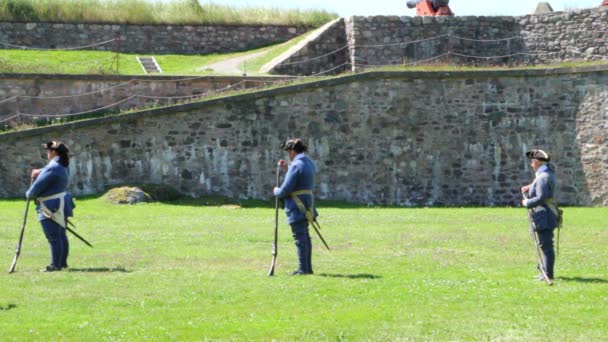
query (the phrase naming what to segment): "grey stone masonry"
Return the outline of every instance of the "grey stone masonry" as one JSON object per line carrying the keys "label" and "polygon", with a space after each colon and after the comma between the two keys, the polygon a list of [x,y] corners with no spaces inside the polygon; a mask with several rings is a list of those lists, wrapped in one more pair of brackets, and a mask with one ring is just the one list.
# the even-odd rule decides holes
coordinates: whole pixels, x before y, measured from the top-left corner
{"label": "grey stone masonry", "polygon": [[[513,56],[490,60],[484,59],[473,59],[466,56],[508,56],[523,49],[522,39],[509,39],[522,35],[514,17],[395,17],[349,17],[350,25],[349,41],[352,46],[351,60],[355,70],[384,65],[399,65],[432,62],[463,64],[493,64],[516,63],[523,61],[521,56]],[[484,40],[475,41],[469,39]]]}
{"label": "grey stone masonry", "polygon": [[[284,77],[217,77],[203,76],[199,77],[187,76],[136,76],[88,75],[0,74],[0,121],[18,114],[51,115],[66,115],[89,111],[120,102],[120,104],[107,110],[121,110],[173,104],[199,98],[203,95],[235,85],[235,89],[255,88],[263,84],[284,80]],[[8,122],[2,122],[1,125],[9,125],[15,122],[30,122],[38,119],[34,116],[22,116]],[[141,95],[146,96],[129,99],[132,95]]]}
{"label": "grey stone masonry", "polygon": [[578,69],[514,70],[475,72],[369,72],[202,102],[71,123],[0,135],[0,146],[3,156],[0,166],[0,197],[22,196],[27,188],[30,169],[44,164],[39,147],[41,142],[56,139],[67,143],[72,152],[70,189],[75,195],[101,193],[109,187],[132,183],[162,183],[194,196],[217,194],[240,198],[269,198],[277,160],[285,157],[278,144],[288,137],[301,137],[308,143],[311,155],[318,167],[316,195],[320,198],[373,204],[420,205],[515,205],[520,201],[519,188],[535,177],[523,153],[529,148],[540,148],[551,152],[559,181],[558,199],[561,204],[584,205],[608,205],[608,66],[597,66]]}
{"label": "grey stone masonry", "polygon": [[[244,50],[286,41],[306,32],[312,28],[298,26],[256,25],[153,25],[97,24],[41,23],[24,23],[0,22],[0,43],[22,46],[45,48],[63,48],[89,45],[114,39],[118,41],[88,49],[134,53],[159,54],[203,54],[217,52],[230,52]],[[10,46],[0,44],[0,49],[15,48]]]}
{"label": "grey stone masonry", "polygon": [[[358,71],[377,66],[431,63],[466,65],[532,65],[573,61],[608,60],[608,7],[597,8],[564,12],[556,12],[514,17],[470,17],[466,16],[444,17],[411,17],[383,16],[363,17],[357,16],[344,18],[344,33],[333,27],[311,44],[294,53],[293,60],[308,61],[304,64],[287,64],[279,65],[274,69],[284,74],[297,75],[327,68],[328,55],[337,48],[334,42],[346,36],[348,44],[348,54],[345,63],[350,63],[352,71]],[[336,59],[342,60],[342,56],[336,53]]]}
{"label": "grey stone masonry", "polygon": [[[287,56],[279,56],[280,61],[273,61],[271,66],[265,66],[266,70],[274,74],[305,75],[311,75],[316,74],[329,75],[342,73],[350,69],[350,65],[346,64],[348,60],[348,49],[344,19],[340,18],[328,24],[312,34],[304,41],[300,47],[296,46],[295,51]],[[312,61],[308,60],[314,56]]]}
{"label": "grey stone masonry", "polygon": [[535,64],[552,63],[566,61],[581,61],[608,60],[608,7],[601,7],[595,9],[579,10],[567,12],[556,12],[540,15],[531,15],[517,18],[522,34],[525,38],[525,52],[530,54],[525,61],[529,64]]}

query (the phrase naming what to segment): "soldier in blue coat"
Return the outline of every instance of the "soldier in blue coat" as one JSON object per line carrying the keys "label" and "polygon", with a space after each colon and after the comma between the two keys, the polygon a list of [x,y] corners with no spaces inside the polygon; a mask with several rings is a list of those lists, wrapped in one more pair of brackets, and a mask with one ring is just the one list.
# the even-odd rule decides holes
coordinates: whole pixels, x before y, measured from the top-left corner
{"label": "soldier in blue coat", "polygon": [[[555,193],[557,182],[553,167],[550,163],[550,155],[542,150],[531,150],[526,153],[526,157],[530,160],[530,164],[536,173],[534,181],[532,183],[521,188],[524,198],[521,205],[533,210],[532,218],[535,230],[538,236],[539,246],[543,254],[545,272],[551,280],[554,276],[554,271],[555,255],[553,243],[554,229],[558,227],[558,219],[559,211],[555,199]],[[544,279],[540,275],[539,279]]]}
{"label": "soldier in blue coat", "polygon": [[280,187],[275,187],[273,191],[275,196],[284,200],[287,219],[291,227],[297,251],[297,255],[299,263],[299,268],[291,275],[302,275],[313,274],[311,258],[312,250],[312,245],[309,230],[309,223],[305,215],[298,204],[303,205],[308,210],[312,209],[313,214],[316,218],[316,211],[314,207],[313,193],[315,185],[314,178],[316,167],[313,161],[306,155],[307,147],[300,139],[293,139],[282,143],[281,148],[289,153],[289,157],[293,163],[288,167],[286,160],[280,160],[279,164],[282,169],[287,172],[284,181]]}
{"label": "soldier in blue coat", "polygon": [[68,267],[67,260],[69,252],[69,242],[66,233],[67,218],[73,216],[74,205],[71,196],[66,192],[69,174],[69,150],[65,144],[57,141],[52,141],[43,145],[47,152],[47,158],[49,162],[44,168],[31,170],[33,182],[26,194],[27,198],[36,199],[38,218],[50,246],[51,256],[51,264],[40,271],[47,272],[58,271]]}

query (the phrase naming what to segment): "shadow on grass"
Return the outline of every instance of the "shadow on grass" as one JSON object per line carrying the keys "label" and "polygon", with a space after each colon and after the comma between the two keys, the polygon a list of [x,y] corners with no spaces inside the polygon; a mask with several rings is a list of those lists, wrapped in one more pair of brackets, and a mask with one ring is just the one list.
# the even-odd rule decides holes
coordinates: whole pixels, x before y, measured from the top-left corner
{"label": "shadow on grass", "polygon": [[[184,198],[172,201],[159,201],[162,203],[167,205],[184,206],[199,206],[203,207],[207,206],[218,207],[243,208],[274,208],[275,204],[274,198],[270,198],[267,200],[256,200],[252,199],[246,200],[232,199],[227,197],[217,196],[206,196],[208,197],[195,198]],[[348,209],[373,209],[377,208],[390,209],[401,209],[404,208],[399,206],[379,205],[370,205],[327,200],[316,200],[317,208]],[[280,204],[280,209],[282,209],[284,205]]]}
{"label": "shadow on grass", "polygon": [[[126,184],[113,187],[114,188],[123,186],[132,187],[136,186],[140,188],[151,195],[153,202],[173,206],[198,207],[221,207],[230,209],[251,208],[255,209],[260,208],[274,208],[275,202],[273,197],[268,197],[268,199],[237,199],[215,194],[194,198],[181,194],[179,191],[169,187],[155,184]],[[370,203],[366,204],[332,200],[318,200],[316,203],[318,208],[345,209],[395,209],[400,210],[405,208],[410,209],[443,208],[486,208],[478,205],[462,206],[451,206],[446,204],[438,203],[432,206],[408,206],[392,205],[380,203]],[[94,200],[103,198],[103,194],[93,194],[77,196],[77,200]],[[510,208],[517,207],[516,202],[512,206],[491,207],[494,208]],[[280,204],[281,210],[284,206]]]}
{"label": "shadow on grass", "polygon": [[557,277],[557,279],[568,282],[572,282],[591,283],[599,283],[608,284],[608,280],[607,279],[599,278],[593,278],[573,277]]}
{"label": "shadow on grass", "polygon": [[323,273],[318,275],[322,277],[337,278],[358,279],[378,279],[382,278],[381,276],[370,274],[332,274]]}
{"label": "shadow on grass", "polygon": [[124,273],[128,273],[133,272],[121,267],[113,268],[102,267],[100,268],[69,268],[68,272],[72,272],[93,273],[106,273],[104,272],[110,273],[117,272]]}
{"label": "shadow on grass", "polygon": [[15,304],[8,304],[6,307],[2,306],[0,306],[0,311],[7,311],[13,309],[14,309],[18,306]]}

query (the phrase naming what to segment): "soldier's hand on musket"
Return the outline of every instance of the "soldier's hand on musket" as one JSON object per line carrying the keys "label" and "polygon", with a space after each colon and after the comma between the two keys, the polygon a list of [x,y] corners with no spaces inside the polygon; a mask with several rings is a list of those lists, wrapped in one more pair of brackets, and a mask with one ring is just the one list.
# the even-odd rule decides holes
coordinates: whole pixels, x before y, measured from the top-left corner
{"label": "soldier's hand on musket", "polygon": [[288,168],[288,162],[282,159],[280,161],[279,159],[278,166],[285,172],[286,172]]}
{"label": "soldier's hand on musket", "polygon": [[31,174],[31,179],[34,180],[38,177],[41,171],[40,169],[32,169]]}

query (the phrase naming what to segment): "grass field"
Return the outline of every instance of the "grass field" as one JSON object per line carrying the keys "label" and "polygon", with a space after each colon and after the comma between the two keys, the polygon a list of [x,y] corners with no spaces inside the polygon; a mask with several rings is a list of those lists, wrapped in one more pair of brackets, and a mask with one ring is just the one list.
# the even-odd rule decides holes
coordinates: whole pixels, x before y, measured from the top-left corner
{"label": "grass field", "polygon": [[[116,53],[100,51],[35,51],[13,50],[0,50],[0,73],[19,73],[66,74],[116,74]],[[205,65],[253,52],[251,51],[233,53],[198,55],[153,55],[163,70],[162,75],[195,75],[218,74],[204,69]],[[145,75],[135,56],[149,56],[145,54],[125,54],[118,54],[118,75]]]}
{"label": "grass field", "polygon": [[[0,50],[0,73],[31,73],[54,74],[110,74],[131,75],[144,75],[144,72],[136,59],[137,56],[148,56],[148,54],[134,54],[122,53],[118,54],[110,51],[46,51],[11,49]],[[163,71],[162,75],[221,75],[221,73],[206,69],[206,65],[229,59],[259,52],[266,51],[264,54],[247,62],[247,73],[251,75],[259,75],[261,67],[305,38],[308,33],[282,43],[246,51],[229,53],[217,53],[202,55],[171,55],[153,54]],[[115,61],[118,57],[118,69]]]}
{"label": "grass field", "polygon": [[[311,31],[307,33],[295,38],[281,44],[278,44],[268,48],[266,53],[260,56],[247,61],[246,68],[249,74],[257,75],[262,74],[260,71],[264,65],[268,63],[294,46],[304,39],[314,31]],[[241,71],[243,68],[241,65]]]}
{"label": "grass field", "polygon": [[259,24],[302,25],[318,27],[335,18],[338,15],[323,10],[307,9],[285,9],[266,7],[240,6],[219,5],[209,1],[187,0],[173,0],[169,1],[153,0],[0,0],[0,21],[37,22],[117,23],[142,24]]}
{"label": "grass field", "polygon": [[[274,210],[265,202],[247,202],[236,205],[205,204],[205,200],[129,206],[112,206],[98,199],[78,200],[76,226],[96,246],[92,250],[73,238],[69,272],[46,274],[37,271],[48,262],[47,244],[32,212],[16,274],[0,273],[0,329],[4,340],[320,340],[324,341],[349,340],[510,340],[533,341],[560,340],[600,341],[608,337],[608,250],[607,208],[565,208],[566,222],[556,269],[556,283],[552,288],[532,279],[535,274],[532,241],[527,233],[525,211],[519,208],[457,208],[441,209],[369,208],[331,203],[320,203],[321,221],[332,252],[325,251],[313,236],[315,276],[287,277],[295,267],[295,250],[282,214],[281,221],[277,277],[266,277],[270,257]],[[6,269],[10,266],[24,206],[24,200],[4,200],[0,202],[0,250]]]}

